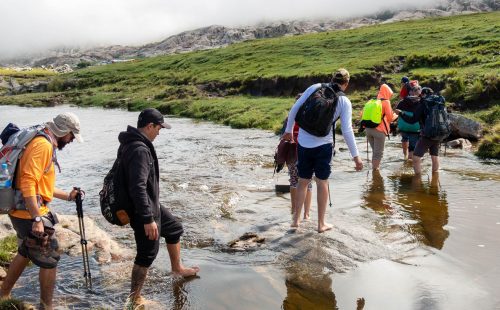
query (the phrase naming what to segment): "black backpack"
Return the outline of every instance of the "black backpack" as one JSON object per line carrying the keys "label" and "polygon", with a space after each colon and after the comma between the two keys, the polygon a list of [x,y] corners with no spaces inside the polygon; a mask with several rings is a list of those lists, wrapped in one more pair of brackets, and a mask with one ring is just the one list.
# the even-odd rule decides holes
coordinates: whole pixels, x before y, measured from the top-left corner
{"label": "black backpack", "polygon": [[425,104],[425,121],[423,125],[422,135],[432,140],[441,141],[445,139],[449,136],[451,132],[449,116],[446,110],[445,105],[445,100],[443,96],[437,95],[431,95],[422,99],[422,103]]}
{"label": "black backpack", "polygon": [[121,163],[122,159],[122,155],[130,145],[134,144],[134,142],[126,145],[122,151],[117,157],[112,167],[104,179],[102,191],[99,191],[101,212],[104,217],[109,223],[120,226],[123,226],[131,222],[127,212],[128,206],[128,197],[125,197],[127,192],[123,170]]}
{"label": "black backpack", "polygon": [[315,136],[324,137],[328,135],[332,128],[333,124],[333,118],[337,105],[339,96],[346,96],[341,90],[336,91],[332,88],[338,86],[330,84],[322,84],[321,87],[310,96],[299,109],[295,118],[295,120],[302,129]]}

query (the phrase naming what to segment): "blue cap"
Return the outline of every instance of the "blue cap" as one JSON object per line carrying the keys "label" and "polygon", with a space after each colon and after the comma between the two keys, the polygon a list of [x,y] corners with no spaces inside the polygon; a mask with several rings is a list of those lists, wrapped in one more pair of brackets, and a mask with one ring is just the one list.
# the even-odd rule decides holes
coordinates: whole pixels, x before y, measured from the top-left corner
{"label": "blue cap", "polygon": [[406,83],[404,84],[409,83],[409,78],[407,76],[403,76],[401,79],[401,83]]}

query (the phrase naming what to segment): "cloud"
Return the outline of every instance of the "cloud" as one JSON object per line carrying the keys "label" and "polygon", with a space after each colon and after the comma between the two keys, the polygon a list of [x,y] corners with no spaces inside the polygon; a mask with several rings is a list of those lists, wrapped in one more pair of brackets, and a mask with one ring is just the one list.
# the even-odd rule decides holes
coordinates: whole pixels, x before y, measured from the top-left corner
{"label": "cloud", "polygon": [[[14,56],[60,46],[89,46],[118,44],[123,45],[137,45],[161,40],[171,35],[184,31],[215,24],[229,26],[242,26],[271,21],[296,19],[335,18],[358,16],[386,9],[398,10],[407,6],[408,1],[398,0],[351,0],[347,1],[331,0],[256,0],[248,1],[226,0],[55,0],[0,0],[0,16],[2,23],[0,30],[0,58]],[[434,0],[420,0],[419,6],[430,5]]]}

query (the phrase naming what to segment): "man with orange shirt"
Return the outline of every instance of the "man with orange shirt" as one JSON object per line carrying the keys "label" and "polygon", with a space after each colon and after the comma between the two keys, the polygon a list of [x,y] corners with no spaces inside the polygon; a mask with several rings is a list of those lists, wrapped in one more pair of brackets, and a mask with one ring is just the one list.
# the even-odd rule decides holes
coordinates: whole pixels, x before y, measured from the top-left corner
{"label": "man with orange shirt", "polygon": [[[40,285],[40,309],[52,309],[52,301],[56,278],[56,268],[59,256],[54,249],[58,245],[54,233],[54,226],[58,221],[56,215],[50,211],[49,206],[54,197],[63,200],[74,201],[78,191],[73,190],[69,193],[55,187],[55,166],[59,167],[57,162],[56,149],[61,150],[75,139],[79,142],[83,141],[80,135],[80,122],[76,115],[68,112],[60,114],[51,121],[47,122],[44,129],[26,145],[26,148],[18,163],[15,178],[16,206],[15,210],[10,211],[9,216],[18,238],[18,252],[11,263],[0,291],[0,298],[8,298],[14,285],[31,259],[34,263],[40,267],[39,275]],[[48,239],[51,246],[46,245]],[[39,240],[46,240],[44,244]]]}

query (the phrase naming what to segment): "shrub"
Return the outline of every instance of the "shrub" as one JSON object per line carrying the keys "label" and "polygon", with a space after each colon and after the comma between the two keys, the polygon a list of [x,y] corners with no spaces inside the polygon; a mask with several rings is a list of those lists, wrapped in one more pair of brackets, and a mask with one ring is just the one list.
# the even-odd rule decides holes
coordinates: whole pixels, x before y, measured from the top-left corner
{"label": "shrub", "polygon": [[497,124],[493,129],[491,134],[484,137],[480,144],[478,149],[476,153],[477,156],[483,158],[489,158],[500,159],[500,124]]}
{"label": "shrub", "polygon": [[406,59],[405,70],[416,68],[429,67],[441,68],[439,67],[449,67],[457,64],[462,58],[458,55],[453,54],[431,55],[428,54],[420,55],[412,54],[414,55],[409,55]]}
{"label": "shrub", "polygon": [[0,264],[4,264],[9,263],[13,258],[17,250],[17,239],[16,235],[12,235],[4,238],[0,240]]}

